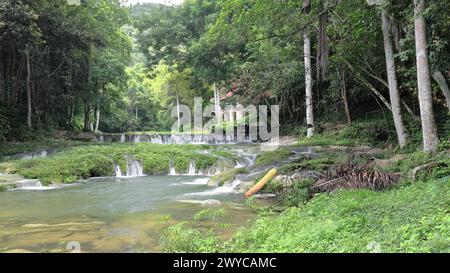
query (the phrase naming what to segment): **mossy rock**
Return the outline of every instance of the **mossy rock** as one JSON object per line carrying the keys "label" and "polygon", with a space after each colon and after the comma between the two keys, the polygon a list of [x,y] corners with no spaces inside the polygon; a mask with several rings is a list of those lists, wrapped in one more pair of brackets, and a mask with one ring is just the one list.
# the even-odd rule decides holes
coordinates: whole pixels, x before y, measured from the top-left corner
{"label": "mossy rock", "polygon": [[1,163],[0,166],[0,172],[2,173],[11,174],[16,172],[16,164],[12,163],[11,163],[5,162],[7,163]]}
{"label": "mossy rock", "polygon": [[249,172],[246,168],[239,168],[237,169],[233,169],[227,170],[223,172],[212,177],[208,182],[208,186],[222,186],[233,182],[238,174],[244,174]]}

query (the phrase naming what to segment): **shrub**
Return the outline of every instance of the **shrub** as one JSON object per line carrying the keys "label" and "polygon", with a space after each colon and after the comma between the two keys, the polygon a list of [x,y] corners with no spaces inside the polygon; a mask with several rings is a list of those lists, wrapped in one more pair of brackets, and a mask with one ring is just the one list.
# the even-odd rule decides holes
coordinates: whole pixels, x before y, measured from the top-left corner
{"label": "shrub", "polygon": [[29,160],[18,160],[0,164],[0,169],[6,169],[10,172],[16,172],[28,178],[38,179],[45,183],[71,183],[83,178],[102,176],[110,176],[114,174],[114,164],[118,164],[122,170],[126,170],[126,158],[132,156],[139,160],[143,165],[145,174],[163,174],[169,172],[169,165],[170,159],[174,159],[178,170],[187,170],[189,164],[191,160],[195,160],[198,168],[205,168],[213,165],[217,159],[215,155],[203,154],[198,152],[199,147],[188,145],[160,145],[148,143],[139,143],[139,145],[129,144],[96,145],[80,147],[74,147],[64,151],[53,154],[48,157]]}
{"label": "shrub", "polygon": [[11,129],[10,123],[8,119],[4,116],[1,114],[0,115],[0,142],[6,141],[7,136],[9,133]]}
{"label": "shrub", "polygon": [[217,242],[215,237],[210,234],[209,236],[198,230],[190,227],[187,222],[182,222],[168,228],[164,231],[162,236],[160,240],[160,244],[164,251],[173,253],[176,252],[185,252],[190,253],[209,252],[216,247]]}

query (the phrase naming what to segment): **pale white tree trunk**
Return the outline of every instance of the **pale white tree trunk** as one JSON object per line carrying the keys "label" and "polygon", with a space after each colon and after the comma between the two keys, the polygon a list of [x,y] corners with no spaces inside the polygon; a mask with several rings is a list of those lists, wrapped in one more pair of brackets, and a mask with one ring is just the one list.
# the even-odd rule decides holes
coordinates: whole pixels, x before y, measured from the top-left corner
{"label": "pale white tree trunk", "polygon": [[100,116],[100,109],[97,105],[96,112],[96,119],[95,132],[98,132],[99,128]]}
{"label": "pale white tree trunk", "polygon": [[32,129],[32,110],[31,91],[31,74],[30,59],[30,55],[28,46],[27,44],[26,52],[27,72],[26,84],[27,94],[27,127],[30,129]]}
{"label": "pale white tree trunk", "polygon": [[214,91],[214,95],[215,111],[216,116],[218,124],[222,123],[222,113],[220,105],[220,95],[217,90],[216,85],[216,83],[213,84]]}
{"label": "pale white tree trunk", "polygon": [[425,0],[414,0],[415,32],[416,57],[417,69],[417,76],[419,96],[419,102],[421,117],[423,140],[423,148],[425,152],[435,152],[439,141],[436,123],[434,117],[432,102],[431,83],[428,56],[426,33],[426,23],[423,14],[426,5]]}
{"label": "pale white tree trunk", "polygon": [[180,110],[179,99],[178,92],[176,96],[177,104],[177,112],[178,124],[178,128],[181,128],[181,119]]}
{"label": "pale white tree trunk", "polygon": [[407,139],[407,135],[402,117],[401,110],[401,103],[398,88],[394,56],[391,38],[390,35],[390,21],[387,14],[383,9],[382,14],[382,27],[383,33],[385,54],[388,83],[390,98],[394,123],[400,147],[403,148],[406,144]]}
{"label": "pale white tree trunk", "polygon": [[304,52],[305,74],[305,86],[306,92],[305,96],[306,100],[306,111],[307,133],[307,138],[311,138],[314,134],[314,128],[313,107],[312,86],[311,63],[311,42],[308,34],[305,32],[303,36],[304,40]]}
{"label": "pale white tree trunk", "polygon": [[432,75],[434,79],[438,84],[446,99],[448,110],[450,113],[450,92],[449,87],[444,76],[440,71],[436,70]]}

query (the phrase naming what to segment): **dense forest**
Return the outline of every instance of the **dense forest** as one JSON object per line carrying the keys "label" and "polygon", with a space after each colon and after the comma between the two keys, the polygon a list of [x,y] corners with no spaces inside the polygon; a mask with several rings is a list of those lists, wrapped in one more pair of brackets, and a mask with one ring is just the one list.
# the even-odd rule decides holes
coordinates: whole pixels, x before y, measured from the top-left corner
{"label": "dense forest", "polygon": [[[450,0],[183,0],[174,4],[161,0],[0,0],[0,227],[0,252],[181,252],[450,252],[450,89]],[[258,107],[258,121],[249,113],[227,110],[228,106],[276,106],[265,112]],[[194,120],[193,128],[174,129],[181,117]],[[214,110],[209,116],[195,112],[199,104]],[[260,135],[268,130],[281,133],[269,141]],[[180,108],[194,108],[194,115],[181,114]],[[249,138],[257,126],[260,139]],[[199,120],[209,125],[201,128],[194,125]],[[268,125],[264,118],[280,122]]]}
{"label": "dense forest", "polygon": [[420,143],[420,130],[424,132],[425,150],[435,150],[439,133],[445,133],[450,98],[447,80],[449,76],[449,1],[368,1],[225,1],[189,0],[178,6],[147,4],[130,7],[120,5],[119,1],[83,1],[81,5],[68,5],[66,1],[8,1],[1,2],[0,123],[2,140],[25,140],[40,132],[57,129],[112,132],[141,131],[164,131],[171,128],[170,108],[177,102],[193,106],[193,96],[212,98],[214,87],[223,95],[230,91],[235,95],[225,103],[280,104],[282,123],[308,127],[310,136],[320,120],[353,122],[381,117],[387,134],[396,135],[401,148],[408,143]]}

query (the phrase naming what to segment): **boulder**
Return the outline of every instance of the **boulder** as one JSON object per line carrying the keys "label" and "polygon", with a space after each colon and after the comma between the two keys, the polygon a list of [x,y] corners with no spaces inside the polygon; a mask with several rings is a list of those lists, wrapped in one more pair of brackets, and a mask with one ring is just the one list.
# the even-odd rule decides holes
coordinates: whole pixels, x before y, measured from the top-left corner
{"label": "boulder", "polygon": [[276,197],[276,195],[274,194],[257,194],[253,195],[255,197],[253,198],[265,200],[271,199],[275,199]]}
{"label": "boulder", "polygon": [[219,200],[211,199],[207,199],[209,200],[205,200],[201,202],[202,207],[203,206],[210,207],[216,207],[221,206],[221,202]]}

